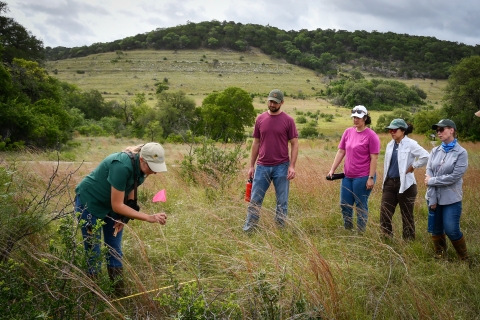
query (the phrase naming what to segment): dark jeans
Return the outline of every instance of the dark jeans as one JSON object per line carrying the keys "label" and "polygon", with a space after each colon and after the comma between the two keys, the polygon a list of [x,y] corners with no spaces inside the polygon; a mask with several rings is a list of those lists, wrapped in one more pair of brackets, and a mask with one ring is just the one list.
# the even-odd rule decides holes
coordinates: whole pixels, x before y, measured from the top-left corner
{"label": "dark jeans", "polygon": [[[107,259],[107,267],[122,267],[122,241],[123,229],[118,232],[116,236],[113,235],[115,220],[108,216],[103,221],[105,224],[94,234],[90,234],[86,226],[87,224],[96,225],[98,220],[102,220],[93,215],[81,204],[79,195],[76,196],[75,209],[77,213],[80,213],[79,219],[84,220],[81,230],[84,241],[84,245],[88,258],[88,263],[89,267],[88,272],[91,274],[96,274],[100,272],[101,266],[101,249],[99,244],[103,228],[104,245],[108,248]],[[94,236],[99,241],[91,241]]]}
{"label": "dark jeans", "polygon": [[381,203],[380,216],[380,226],[383,233],[389,236],[393,236],[392,224],[392,220],[397,204],[400,206],[403,228],[403,239],[407,240],[411,240],[415,239],[414,205],[417,194],[417,186],[415,183],[402,193],[399,193],[400,185],[400,178],[387,178],[384,184]]}

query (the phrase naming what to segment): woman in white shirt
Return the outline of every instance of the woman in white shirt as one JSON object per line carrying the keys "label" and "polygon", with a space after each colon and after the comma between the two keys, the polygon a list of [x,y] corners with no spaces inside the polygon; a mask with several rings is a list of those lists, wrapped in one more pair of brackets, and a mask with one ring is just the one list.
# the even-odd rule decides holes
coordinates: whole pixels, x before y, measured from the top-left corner
{"label": "woman in white shirt", "polygon": [[407,123],[402,119],[394,119],[387,128],[392,137],[392,141],[389,142],[386,148],[384,163],[384,169],[382,191],[383,189],[380,214],[380,221],[381,229],[384,235],[393,238],[392,219],[397,205],[399,205],[401,213],[403,226],[403,240],[415,240],[414,204],[417,194],[417,187],[414,174],[414,170],[427,164],[429,153],[414,140],[406,136],[413,131],[413,126]]}

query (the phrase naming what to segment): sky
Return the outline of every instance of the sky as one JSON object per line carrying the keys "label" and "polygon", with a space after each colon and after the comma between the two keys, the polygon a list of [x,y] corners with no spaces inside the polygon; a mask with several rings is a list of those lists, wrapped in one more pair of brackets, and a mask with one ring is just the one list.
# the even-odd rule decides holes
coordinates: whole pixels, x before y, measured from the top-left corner
{"label": "sky", "polygon": [[359,30],[385,32],[434,37],[438,39],[473,45],[480,44],[480,3],[476,0],[281,0],[138,0],[0,0],[7,3],[10,11],[5,15],[13,18],[44,42],[45,47],[50,46],[78,47],[100,42],[110,42],[161,28],[165,28],[185,24],[190,21],[195,23],[214,20],[223,21],[231,21],[244,24],[251,23],[276,27],[284,30],[319,29],[331,29],[352,31]]}

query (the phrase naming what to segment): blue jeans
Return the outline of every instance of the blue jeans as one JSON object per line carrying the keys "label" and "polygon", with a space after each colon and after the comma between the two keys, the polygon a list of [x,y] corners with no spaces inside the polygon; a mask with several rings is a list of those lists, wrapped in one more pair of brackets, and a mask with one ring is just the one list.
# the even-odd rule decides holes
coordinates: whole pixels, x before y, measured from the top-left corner
{"label": "blue jeans", "polygon": [[[366,184],[369,176],[364,176],[366,177],[352,178],[346,177],[342,179],[340,195],[340,203],[345,229],[353,229],[353,206],[356,205],[357,221],[357,227],[360,232],[364,232],[365,231],[368,219],[368,199],[372,189],[367,189]],[[374,183],[376,180],[376,175],[374,178]]]}
{"label": "blue jeans", "polygon": [[276,197],[276,213],[275,220],[279,226],[284,226],[287,215],[288,206],[289,184],[289,180],[287,180],[289,162],[288,162],[275,166],[265,166],[257,164],[254,176],[251,193],[251,199],[247,211],[247,217],[243,229],[245,231],[249,231],[253,229],[257,226],[259,219],[259,212],[263,202],[265,194],[272,181],[274,186]]}
{"label": "blue jeans", "polygon": [[455,241],[459,240],[464,236],[460,229],[460,219],[462,212],[462,201],[447,205],[437,205],[435,210],[431,209],[427,202],[429,212],[428,227],[428,232],[432,233],[433,236],[436,236],[446,234],[451,241]]}
{"label": "blue jeans", "polygon": [[[123,255],[121,246],[123,231],[123,229],[117,233],[116,237],[113,236],[115,220],[108,216],[103,220],[105,224],[95,234],[89,233],[89,226],[96,226],[97,221],[103,221],[92,214],[80,203],[80,195],[77,195],[75,203],[75,212],[80,213],[79,219],[84,220],[81,230],[84,241],[84,245],[88,258],[88,274],[96,274],[100,272],[101,268],[101,251],[99,243],[101,239],[102,229],[103,229],[104,240],[105,246],[109,249],[107,255],[107,267],[122,267],[122,263],[121,259]],[[94,236],[96,240],[93,239]]]}

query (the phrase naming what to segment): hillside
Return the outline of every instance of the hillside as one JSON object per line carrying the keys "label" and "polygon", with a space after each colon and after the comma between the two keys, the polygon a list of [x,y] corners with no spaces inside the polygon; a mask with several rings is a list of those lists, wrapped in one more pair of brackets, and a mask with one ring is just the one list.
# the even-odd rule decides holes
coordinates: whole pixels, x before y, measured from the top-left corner
{"label": "hillside", "polygon": [[[149,96],[150,101],[154,100],[155,90],[155,83],[162,82],[166,77],[171,91],[181,90],[190,95],[200,104],[206,94],[216,91],[220,91],[230,86],[237,86],[251,93],[258,93],[265,97],[274,86],[284,90],[288,96],[297,96],[301,94],[307,97],[302,104],[311,102],[317,105],[328,106],[328,102],[313,97],[327,86],[330,79],[309,69],[290,64],[283,60],[275,59],[263,53],[257,48],[242,53],[224,49],[199,49],[197,50],[139,50],[101,53],[83,57],[46,62],[46,71],[60,80],[75,84],[83,90],[99,90],[105,98],[120,100],[127,99],[134,94],[144,92]],[[442,88],[446,85],[446,80],[418,79],[396,79],[410,85],[417,85],[428,94],[428,104],[438,105],[443,95]],[[347,65],[343,65],[340,73],[347,73],[354,67]],[[264,106],[263,98],[257,98],[254,103]],[[374,74],[364,73],[366,78],[373,78]]]}

